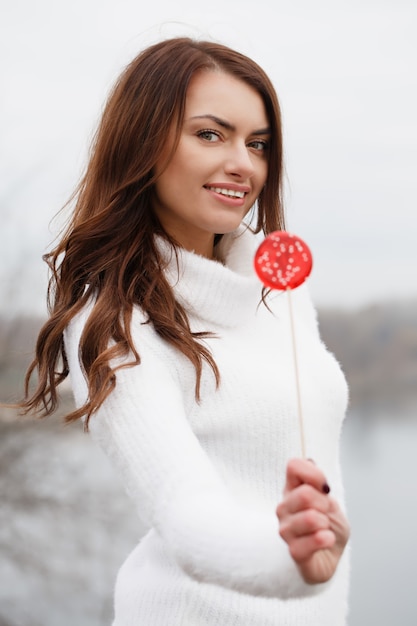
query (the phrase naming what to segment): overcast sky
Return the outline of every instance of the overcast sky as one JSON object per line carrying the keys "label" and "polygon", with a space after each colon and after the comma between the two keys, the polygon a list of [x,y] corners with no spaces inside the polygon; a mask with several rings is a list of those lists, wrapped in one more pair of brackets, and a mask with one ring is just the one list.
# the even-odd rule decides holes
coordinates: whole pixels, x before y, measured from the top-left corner
{"label": "overcast sky", "polygon": [[28,313],[43,311],[46,271],[40,259],[58,228],[48,223],[70,195],[85,162],[89,142],[108,90],[122,69],[140,49],[163,38],[184,34],[221,41],[253,57],[269,73],[277,90],[283,111],[285,146],[288,183],[287,210],[289,229],[303,237],[312,249],[315,263],[309,284],[316,304],[354,308],[389,299],[417,298],[417,3],[413,0],[213,0],[204,3],[193,0],[72,0],[68,3],[49,0],[2,0],[0,21],[1,83],[0,110],[0,256],[0,311],[12,306]]}

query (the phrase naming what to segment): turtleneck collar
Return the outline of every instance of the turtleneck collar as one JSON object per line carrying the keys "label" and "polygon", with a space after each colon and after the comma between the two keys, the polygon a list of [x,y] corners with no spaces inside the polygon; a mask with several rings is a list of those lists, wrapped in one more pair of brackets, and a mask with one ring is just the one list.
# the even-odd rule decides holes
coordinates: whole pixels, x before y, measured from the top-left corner
{"label": "turtleneck collar", "polygon": [[176,299],[185,309],[188,315],[221,327],[234,327],[254,316],[261,297],[262,286],[254,271],[253,261],[258,242],[250,230],[242,225],[237,230],[223,236],[216,248],[216,256],[218,260],[211,260],[181,248],[177,249],[177,257],[172,246],[159,236],[156,243],[167,266],[164,273],[175,294]]}

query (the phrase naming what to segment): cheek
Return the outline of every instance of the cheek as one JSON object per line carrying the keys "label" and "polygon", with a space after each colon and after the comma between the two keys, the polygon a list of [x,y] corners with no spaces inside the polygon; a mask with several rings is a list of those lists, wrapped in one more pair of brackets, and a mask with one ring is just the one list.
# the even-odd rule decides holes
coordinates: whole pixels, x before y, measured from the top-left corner
{"label": "cheek", "polygon": [[268,164],[265,159],[265,161],[260,164],[258,169],[257,172],[257,177],[256,181],[257,187],[257,194],[258,196],[260,192],[264,186],[267,180],[268,174]]}
{"label": "cheek", "polygon": [[188,154],[184,151],[177,153],[171,162],[168,167],[166,179],[169,181],[170,185],[177,190],[187,188],[193,180],[195,180],[198,169],[195,165],[196,161],[194,155]]}
{"label": "cheek", "polygon": [[155,185],[155,189],[158,196],[166,201],[169,197],[175,196],[179,193],[183,186],[182,173],[183,175],[183,169],[180,163],[178,163],[178,159],[174,158],[168,165],[168,167],[162,172]]}
{"label": "cheek", "polygon": [[263,181],[262,185],[264,185],[266,182],[268,176],[269,168],[269,159],[265,157],[264,161],[263,162],[263,168],[262,173]]}

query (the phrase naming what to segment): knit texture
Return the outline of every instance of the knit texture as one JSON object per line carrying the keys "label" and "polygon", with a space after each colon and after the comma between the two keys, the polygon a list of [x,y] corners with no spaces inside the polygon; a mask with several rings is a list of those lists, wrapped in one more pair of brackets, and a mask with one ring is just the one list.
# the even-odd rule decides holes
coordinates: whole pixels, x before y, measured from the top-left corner
{"label": "knit texture", "polygon": [[[219,368],[222,382],[217,390],[211,368],[204,366],[201,387],[201,403],[195,401],[195,370],[188,360],[164,342],[138,308],[134,310],[131,333],[141,358],[141,365],[118,370],[116,388],[90,421],[91,434],[113,462],[137,508],[138,514],[149,530],[121,568],[116,582],[114,626],[343,626],[347,618],[348,554],[344,555],[331,582],[321,585],[305,585],[279,533],[275,510],[283,491],[287,460],[300,455],[300,440],[287,293],[275,292],[268,295],[268,308],[260,304],[261,286],[252,266],[257,241],[252,233],[242,227],[220,240],[216,262],[181,249],[177,258],[165,241],[157,242],[168,264],[166,275],[180,303],[187,309],[192,331],[210,331],[215,335],[205,340]],[[339,365],[320,340],[315,310],[304,285],[292,292],[307,452],[325,472],[333,494],[344,506],[339,459],[339,439],[347,402],[347,387]],[[75,399],[78,406],[86,400],[87,388],[78,360],[79,340],[90,310],[88,306],[71,323],[64,335]]]}

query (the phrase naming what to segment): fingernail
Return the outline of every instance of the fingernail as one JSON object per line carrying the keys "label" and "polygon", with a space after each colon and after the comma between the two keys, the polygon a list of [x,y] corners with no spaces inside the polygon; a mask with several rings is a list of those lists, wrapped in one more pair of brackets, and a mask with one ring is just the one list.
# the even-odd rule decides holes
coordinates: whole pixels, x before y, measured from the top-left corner
{"label": "fingernail", "polygon": [[315,462],[312,458],[308,458],[307,460],[312,463],[315,464]]}
{"label": "fingernail", "polygon": [[327,494],[330,493],[330,486],[326,483],[324,483],[322,487],[322,489],[323,493]]}

